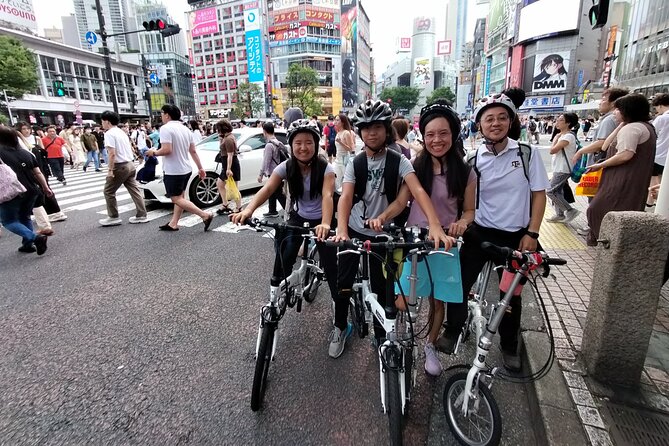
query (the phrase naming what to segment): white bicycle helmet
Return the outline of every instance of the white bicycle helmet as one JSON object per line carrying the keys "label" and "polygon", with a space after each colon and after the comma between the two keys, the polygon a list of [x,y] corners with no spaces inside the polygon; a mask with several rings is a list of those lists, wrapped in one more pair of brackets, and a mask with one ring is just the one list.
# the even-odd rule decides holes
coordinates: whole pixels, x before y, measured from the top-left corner
{"label": "white bicycle helmet", "polygon": [[500,93],[481,98],[478,102],[473,114],[473,118],[476,123],[480,121],[482,113],[489,108],[495,106],[502,106],[508,110],[511,120],[515,119],[516,111],[515,106],[510,98],[504,94]]}

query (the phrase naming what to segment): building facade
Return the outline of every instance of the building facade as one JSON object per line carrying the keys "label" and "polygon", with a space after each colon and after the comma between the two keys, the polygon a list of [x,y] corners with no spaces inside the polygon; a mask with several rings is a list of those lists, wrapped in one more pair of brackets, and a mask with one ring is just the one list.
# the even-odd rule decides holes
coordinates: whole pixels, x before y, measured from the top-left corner
{"label": "building facade", "polygon": [[[153,120],[158,120],[160,107],[168,103],[176,105],[180,108],[183,116],[194,117],[196,112],[191,69],[187,55],[188,51],[183,34],[187,33],[183,29],[181,33],[168,37],[163,37],[159,32],[150,32],[138,34],[141,57],[135,53],[126,56],[134,57],[134,62],[145,67],[147,93],[149,97],[151,115]],[[132,6],[136,22],[136,28],[141,30],[143,21],[162,19],[171,24],[176,23],[170,16],[164,3],[154,0],[133,0]],[[158,77],[158,83],[151,82],[156,76]],[[149,76],[152,72],[155,76]]]}
{"label": "building facade", "polygon": [[[356,54],[365,45],[360,43],[357,32],[360,15],[358,9],[357,0],[317,0],[304,1],[292,0],[270,1],[268,3],[268,23],[269,49],[271,57],[271,85],[274,113],[282,117],[284,110],[291,106],[288,94],[286,79],[290,65],[297,64],[314,69],[318,75],[318,85],[315,91],[316,99],[321,103],[323,115],[338,113],[342,109],[355,107],[360,93],[358,78],[361,67],[357,61]],[[370,82],[370,55],[367,51],[367,59],[363,64],[367,73],[366,78],[367,86]],[[347,38],[342,38],[343,29],[348,31]],[[369,26],[367,19],[367,31]]]}
{"label": "building facade", "polygon": [[[123,33],[129,31],[135,30],[135,21],[132,8],[128,0],[101,0],[101,4],[105,20],[105,27],[108,34]],[[95,0],[73,0],[78,32],[81,48],[88,50],[97,52],[101,51],[100,45],[93,46],[88,43],[85,36],[88,31],[94,31],[99,29],[99,22],[97,12],[95,8]],[[111,51],[124,52],[130,50],[137,50],[139,47],[136,35],[121,35],[108,38],[108,44]]]}
{"label": "building facade", "polygon": [[655,93],[669,93],[669,27],[669,2],[662,0],[636,0],[626,5],[622,26],[616,34],[622,35],[623,39],[614,39],[619,43],[623,42],[619,52],[618,69],[618,80],[621,85],[650,97]]}
{"label": "building facade", "polygon": [[[223,0],[218,2],[212,1],[189,2],[192,9],[186,13],[189,29],[187,38],[196,94],[196,106],[198,115],[204,119],[216,119],[230,116],[239,99],[237,92],[239,85],[251,80],[249,74],[250,56],[254,54],[253,67],[259,66],[261,73],[254,73],[254,77],[259,75],[263,87],[266,79],[264,67],[268,64],[266,43],[267,39],[267,14],[264,2],[237,0]],[[254,36],[252,41],[247,42],[246,22],[250,13],[259,21],[259,40]],[[245,5],[248,11],[259,11],[256,18],[256,12],[248,13],[245,20]]]}
{"label": "building facade", "polygon": [[[106,81],[104,60],[101,55],[48,40],[44,38],[8,29],[0,29],[1,33],[18,39],[35,54],[38,70],[39,85],[36,90],[9,104],[13,113],[18,119],[38,125],[57,124],[61,125],[77,120],[98,119],[102,112],[113,109],[110,88]],[[135,64],[112,61],[112,71],[119,108],[119,113],[123,119],[139,119],[149,114],[141,100],[143,83],[141,67]],[[64,98],[55,95],[53,84],[57,79],[63,81],[65,93]]]}
{"label": "building facade", "polygon": [[372,52],[370,30],[370,20],[366,12],[363,7],[362,3],[359,3],[358,20],[357,28],[358,34],[357,56],[358,76],[358,103],[359,103],[371,98],[373,81],[372,73],[371,52]]}

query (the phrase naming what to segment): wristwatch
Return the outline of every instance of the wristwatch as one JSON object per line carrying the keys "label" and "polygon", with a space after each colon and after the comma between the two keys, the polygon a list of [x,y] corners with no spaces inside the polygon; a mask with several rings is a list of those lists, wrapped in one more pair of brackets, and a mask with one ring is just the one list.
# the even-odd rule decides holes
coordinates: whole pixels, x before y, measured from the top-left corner
{"label": "wristwatch", "polygon": [[536,232],[534,232],[527,230],[525,234],[536,240],[537,239],[538,239],[540,234]]}

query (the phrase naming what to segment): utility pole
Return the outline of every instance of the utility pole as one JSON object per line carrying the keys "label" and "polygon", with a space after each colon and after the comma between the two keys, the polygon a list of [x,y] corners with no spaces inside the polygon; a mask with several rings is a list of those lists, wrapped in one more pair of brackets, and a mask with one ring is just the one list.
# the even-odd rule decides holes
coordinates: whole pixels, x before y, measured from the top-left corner
{"label": "utility pole", "polygon": [[13,126],[15,124],[12,112],[10,106],[8,96],[6,90],[3,90],[4,97],[8,113],[9,114],[10,124],[11,125]]}
{"label": "utility pole", "polygon": [[145,86],[145,93],[147,104],[148,111],[149,115],[149,122],[152,122],[153,117],[152,114],[152,108],[150,92],[150,83],[148,79],[148,71],[147,62],[143,53],[141,56],[142,70],[144,78]]}
{"label": "utility pole", "polygon": [[105,20],[103,14],[101,3],[101,0],[96,0],[95,3],[99,24],[99,28],[102,44],[106,75],[110,90],[114,112],[118,114],[119,110],[112,70],[107,41],[108,36],[105,27]]}

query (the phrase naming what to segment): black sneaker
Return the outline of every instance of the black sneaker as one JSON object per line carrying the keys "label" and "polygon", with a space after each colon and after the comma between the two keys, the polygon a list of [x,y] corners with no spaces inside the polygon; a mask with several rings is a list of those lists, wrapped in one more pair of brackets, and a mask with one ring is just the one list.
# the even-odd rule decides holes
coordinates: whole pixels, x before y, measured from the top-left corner
{"label": "black sneaker", "polygon": [[87,168],[86,166],[83,166],[83,172],[86,172]]}
{"label": "black sneaker", "polygon": [[272,211],[266,213],[265,214],[264,212],[263,217],[268,218],[274,218],[279,217],[280,214],[276,211],[272,212]]}
{"label": "black sneaker", "polygon": [[25,253],[35,253],[36,251],[36,249],[34,245],[32,244],[28,245],[22,245],[22,246],[18,248],[18,252]]}
{"label": "black sneaker", "polygon": [[502,361],[504,366],[507,370],[512,372],[516,372],[516,373],[521,371],[522,365],[521,359],[519,354],[506,352],[502,350]]}
{"label": "black sneaker", "polygon": [[443,335],[438,338],[434,345],[435,349],[439,351],[446,354],[453,354],[458,340],[459,335],[453,334],[444,333]]}
{"label": "black sneaker", "polygon": [[47,237],[43,235],[38,235],[35,240],[34,242],[37,254],[37,255],[41,255],[45,253],[47,249]]}

